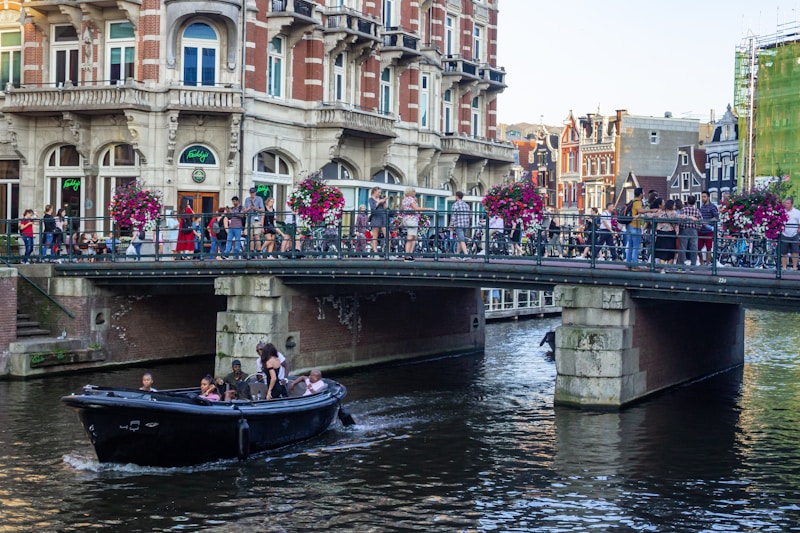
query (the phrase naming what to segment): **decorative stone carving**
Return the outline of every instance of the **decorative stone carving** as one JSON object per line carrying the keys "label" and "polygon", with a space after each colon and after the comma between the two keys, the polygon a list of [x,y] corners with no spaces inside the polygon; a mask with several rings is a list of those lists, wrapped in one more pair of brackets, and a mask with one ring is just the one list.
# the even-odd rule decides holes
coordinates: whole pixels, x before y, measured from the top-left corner
{"label": "decorative stone carving", "polygon": [[604,289],[602,295],[602,309],[608,309],[621,310],[625,309],[625,289]]}
{"label": "decorative stone carving", "polygon": [[555,305],[559,307],[566,308],[574,307],[575,303],[575,287],[567,286],[556,286],[553,296]]}
{"label": "decorative stone carving", "polygon": [[174,160],[174,156],[177,136],[179,115],[178,111],[168,114],[168,138],[167,155],[166,160],[168,164],[172,164]]}
{"label": "decorative stone carving", "polygon": [[223,296],[232,296],[233,282],[232,278],[222,277],[217,277],[214,281],[215,294]]}

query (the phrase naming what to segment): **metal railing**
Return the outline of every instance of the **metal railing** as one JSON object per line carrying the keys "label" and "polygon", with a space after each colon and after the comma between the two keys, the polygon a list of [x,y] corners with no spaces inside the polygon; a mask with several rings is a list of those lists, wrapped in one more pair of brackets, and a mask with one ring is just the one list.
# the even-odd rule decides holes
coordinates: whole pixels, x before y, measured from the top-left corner
{"label": "metal railing", "polygon": [[[25,238],[18,233],[20,219],[0,220],[0,258],[9,264],[41,262],[70,262],[202,260],[305,260],[320,258],[332,260],[365,259],[393,260],[409,258],[435,261],[465,259],[475,262],[513,261],[594,268],[626,268],[651,272],[706,273],[717,275],[720,270],[773,271],[777,279],[797,267],[797,253],[788,262],[782,252],[791,251],[798,241],[780,236],[775,240],[756,235],[729,235],[722,231],[716,221],[689,222],[685,219],[641,218],[641,243],[634,258],[633,251],[640,235],[613,220],[614,231],[605,231],[600,216],[568,215],[548,216],[535,226],[521,231],[494,223],[481,213],[470,212],[468,226],[456,229],[450,225],[451,212],[426,210],[418,223],[416,238],[404,222],[405,214],[412,220],[414,215],[389,210],[384,225],[369,224],[357,212],[345,211],[338,225],[310,227],[295,226],[293,213],[275,212],[275,225],[264,226],[264,219],[226,217],[222,225],[229,229],[212,235],[211,224],[216,214],[169,215],[141,233],[138,228],[121,228],[109,218],[69,218],[63,222],[61,230],[46,232],[43,219],[34,219],[34,235]],[[691,226],[706,226],[712,231],[692,230]],[[457,233],[464,232],[464,245],[460,247]],[[667,227],[677,228],[677,234],[664,232]],[[241,229],[229,227],[240,223]]]}

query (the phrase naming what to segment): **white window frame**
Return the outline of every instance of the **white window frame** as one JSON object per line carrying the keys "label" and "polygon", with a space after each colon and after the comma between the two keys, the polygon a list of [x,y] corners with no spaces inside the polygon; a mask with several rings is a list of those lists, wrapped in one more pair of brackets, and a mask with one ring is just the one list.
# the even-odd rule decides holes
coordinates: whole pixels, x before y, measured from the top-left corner
{"label": "white window frame", "polygon": [[[190,48],[197,48],[197,62],[196,66],[197,72],[195,83],[189,86],[204,87],[214,86],[219,82],[220,68],[220,54],[221,50],[219,33],[213,25],[205,21],[193,21],[185,26],[181,34],[182,84],[187,85],[186,75],[187,59],[186,50]],[[214,52],[214,79],[212,84],[205,84],[203,78],[203,62],[204,52],[209,50]],[[208,39],[185,37],[185,34],[191,26],[196,24],[206,26],[214,32],[215,36],[214,40]]]}
{"label": "white window frame", "polygon": [[394,0],[383,0],[383,21],[385,29],[396,27],[395,21],[397,17]]}
{"label": "white window frame", "polygon": [[681,172],[681,191],[691,191],[691,172]]}
{"label": "white window frame", "polygon": [[[284,67],[286,63],[285,57],[286,41],[283,36],[275,36],[270,41],[268,48],[267,77],[267,92],[269,96],[280,99],[284,98],[285,76],[285,71]],[[278,50],[274,44],[279,43],[280,49]]]}
{"label": "white window frame", "polygon": [[660,140],[660,136],[658,131],[650,131],[649,136],[650,144],[656,145],[659,144]]}
{"label": "white window frame", "polygon": [[567,161],[567,172],[572,173],[576,172],[576,156],[575,152],[570,151],[568,154]]}
{"label": "white window frame", "polygon": [[[57,86],[67,85],[70,81],[74,86],[78,86],[78,82],[80,62],[80,42],[76,31],[76,37],[74,41],[65,41],[55,42],[57,29],[64,27],[72,28],[71,25],[60,24],[53,25],[51,34],[53,41],[51,48],[51,81]],[[58,72],[58,68],[59,63],[64,63],[64,79],[59,79]],[[69,79],[69,74],[74,68],[75,80]]]}
{"label": "white window frame", "polygon": [[689,163],[689,159],[688,154],[681,152],[681,165],[683,166],[687,166]]}
{"label": "white window frame", "polygon": [[445,17],[444,53],[445,56],[455,55],[457,51],[457,46],[458,26],[456,17],[448,13]]}
{"label": "white window frame", "polygon": [[392,89],[393,73],[390,67],[386,67],[381,72],[380,78],[379,103],[379,113],[385,115],[392,114],[393,104],[393,93]]}
{"label": "white window frame", "polygon": [[484,27],[476,24],[473,29],[473,57],[476,62],[483,63],[485,62],[484,53],[484,46],[483,46],[485,31]]}
{"label": "white window frame", "polygon": [[347,59],[346,55],[343,51],[335,57],[333,61],[332,92],[333,100],[336,102],[347,102],[347,84],[346,71]]}
{"label": "white window frame", "polygon": [[454,107],[454,92],[451,88],[444,92],[443,99],[443,108],[442,127],[443,133],[448,134],[454,133],[455,108]]}
{"label": "white window frame", "polygon": [[479,134],[482,132],[481,109],[481,101],[480,96],[475,96],[472,100],[470,109],[471,113],[470,128],[472,137],[483,137]]}
{"label": "white window frame", "polygon": [[422,74],[420,77],[420,90],[419,113],[419,124],[421,128],[428,129],[431,123],[430,110],[430,85],[431,77],[427,74]]}
{"label": "white window frame", "polygon": [[[122,20],[108,21],[106,28],[106,35],[110,36],[106,39],[106,78],[111,85],[125,82],[127,78],[135,79],[136,57],[136,44],[135,29],[130,22]],[[112,28],[117,25],[129,25],[134,32],[134,36],[121,38],[111,38]],[[113,51],[118,49],[120,51],[119,60],[120,64],[119,69],[119,75],[118,79],[112,79],[112,75],[111,70],[113,65],[112,58]],[[133,72],[129,73],[126,72],[126,56],[130,49],[133,59],[131,64]]]}
{"label": "white window frame", "polygon": [[[16,87],[20,87],[22,66],[21,49],[22,32],[18,29],[7,28],[0,30],[0,62],[8,72],[0,72],[0,91],[5,91],[8,83],[12,84]],[[12,45],[2,46],[3,37],[11,34],[16,34],[20,44],[18,45]]]}

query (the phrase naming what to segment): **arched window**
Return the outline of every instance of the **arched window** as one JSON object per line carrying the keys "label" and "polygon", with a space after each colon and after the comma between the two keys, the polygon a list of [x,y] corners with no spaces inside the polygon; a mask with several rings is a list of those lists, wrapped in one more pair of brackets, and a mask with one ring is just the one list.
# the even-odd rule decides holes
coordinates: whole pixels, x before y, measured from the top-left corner
{"label": "arched window", "polygon": [[352,179],[352,175],[347,166],[340,162],[334,161],[324,166],[321,170],[323,179],[330,180],[339,180]]}
{"label": "arched window", "polygon": [[209,148],[201,145],[193,145],[188,147],[182,152],[179,160],[179,164],[191,165],[196,166],[200,165],[211,166],[217,164],[215,156]]}
{"label": "arched window", "polygon": [[117,188],[126,186],[140,178],[139,157],[131,144],[118,144],[108,147],[102,154],[100,160],[100,166],[98,178],[99,186],[95,197],[96,213],[105,217],[109,215],[108,206]]}
{"label": "arched window", "polygon": [[65,208],[69,217],[79,217],[84,216],[84,206],[86,202],[84,184],[83,159],[74,145],[64,145],[54,148],[48,155],[44,171],[47,188],[46,204],[52,204],[55,212],[60,208]]}
{"label": "arched window", "polygon": [[390,184],[396,184],[400,183],[399,177],[394,174],[390,169],[382,169],[373,176],[372,181],[374,182]]}
{"label": "arched window", "polygon": [[206,23],[193,23],[184,30],[182,44],[183,72],[183,84],[190,86],[212,86],[216,84],[217,61],[219,53],[219,38],[215,30]]}

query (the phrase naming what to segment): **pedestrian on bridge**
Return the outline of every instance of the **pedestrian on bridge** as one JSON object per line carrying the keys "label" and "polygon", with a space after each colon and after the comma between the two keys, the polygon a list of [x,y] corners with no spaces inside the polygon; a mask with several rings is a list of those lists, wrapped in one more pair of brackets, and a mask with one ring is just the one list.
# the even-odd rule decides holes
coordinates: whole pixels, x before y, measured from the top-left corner
{"label": "pedestrian on bridge", "polygon": [[781,258],[782,268],[786,271],[788,264],[788,256],[791,255],[792,259],[792,269],[797,271],[798,263],[798,255],[800,252],[800,235],[798,232],[798,225],[800,225],[800,210],[793,207],[793,197],[789,196],[784,201],[784,207],[787,213],[787,221],[781,236]]}

